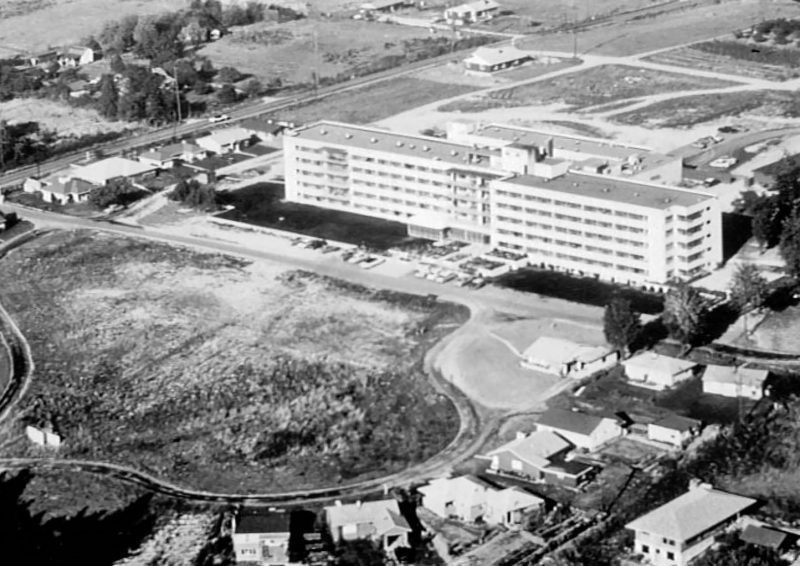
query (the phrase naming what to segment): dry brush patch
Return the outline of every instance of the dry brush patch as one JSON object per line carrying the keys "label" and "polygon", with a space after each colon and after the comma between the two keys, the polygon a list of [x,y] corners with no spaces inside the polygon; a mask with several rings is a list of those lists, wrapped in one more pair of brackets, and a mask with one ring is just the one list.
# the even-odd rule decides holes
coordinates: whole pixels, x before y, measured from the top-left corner
{"label": "dry brush patch", "polygon": [[437,393],[420,366],[426,348],[466,317],[463,309],[417,297],[376,291],[269,264],[248,265],[237,259],[89,232],[51,233],[7,256],[0,272],[0,299],[10,310],[31,343],[37,366],[36,377],[21,405],[20,420],[52,420],[66,438],[63,456],[125,463],[195,487],[220,491],[254,491],[324,485],[396,471],[435,454],[454,437],[459,421],[451,401]]}
{"label": "dry brush patch", "polygon": [[567,74],[550,79],[510,88],[493,91],[477,97],[469,97],[438,107],[441,112],[456,111],[476,112],[498,108],[509,108],[560,103],[568,106],[568,110],[579,110],[593,106],[660,93],[728,87],[737,84],[732,82],[620,65],[603,65],[583,71]]}

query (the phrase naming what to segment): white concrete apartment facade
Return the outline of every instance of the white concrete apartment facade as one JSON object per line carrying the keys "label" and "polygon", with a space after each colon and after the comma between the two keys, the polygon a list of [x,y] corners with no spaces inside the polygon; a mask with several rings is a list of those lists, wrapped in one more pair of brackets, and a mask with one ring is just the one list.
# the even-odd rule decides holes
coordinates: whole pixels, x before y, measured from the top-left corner
{"label": "white concrete apartment facade", "polygon": [[573,170],[574,162],[553,156],[553,141],[539,146],[505,141],[505,145],[489,147],[332,122],[321,122],[294,131],[284,137],[286,200],[407,223],[410,235],[435,239],[446,237],[464,241],[485,243],[504,249],[524,251],[534,264],[630,284],[661,284],[674,277],[690,279],[717,266],[721,261],[721,213],[714,195],[619,177]]}

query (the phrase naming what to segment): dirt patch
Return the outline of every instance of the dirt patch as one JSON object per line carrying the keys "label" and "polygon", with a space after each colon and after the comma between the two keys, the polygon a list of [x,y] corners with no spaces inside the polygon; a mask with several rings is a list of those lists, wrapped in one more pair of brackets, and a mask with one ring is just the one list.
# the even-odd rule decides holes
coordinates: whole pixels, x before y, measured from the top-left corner
{"label": "dirt patch", "polygon": [[634,110],[614,115],[611,119],[615,122],[628,125],[639,125],[651,128],[685,128],[723,118],[775,118],[779,117],[792,118],[800,117],[800,105],[793,93],[773,90],[722,93],[714,96],[704,95],[686,96],[659,102]]}
{"label": "dirt patch", "polygon": [[[645,58],[646,61],[676,66],[769,80],[774,81],[783,81],[800,76],[800,70],[796,65],[768,63],[769,59],[760,62],[747,60],[726,52],[724,47],[728,42],[714,41],[664,52]],[[800,54],[799,50],[793,50],[797,59]]]}
{"label": "dirt patch", "polygon": [[286,84],[310,84],[313,71],[320,79],[345,74],[355,73],[360,68],[374,63],[383,57],[401,57],[405,52],[403,42],[424,39],[430,36],[428,29],[342,19],[305,19],[279,24],[265,22],[248,26],[202,48],[199,53],[210,58],[218,68],[230,65],[245,73],[251,74],[266,82],[279,78]]}
{"label": "dirt patch", "polygon": [[440,106],[438,110],[444,112],[458,111],[475,112],[482,109],[507,108],[560,103],[566,106],[565,111],[576,111],[593,106],[660,93],[728,87],[736,84],[731,82],[619,65],[603,65],[579,72],[563,75],[544,81],[506,89],[496,90],[480,96],[463,99]]}
{"label": "dirt patch", "polygon": [[[725,0],[720,2],[692,1],[673,4],[669,10],[653,10],[646,14],[634,14],[600,22],[593,26],[582,29],[577,33],[577,50],[579,54],[588,53],[621,56],[658,50],[708,39],[725,32],[743,28],[762,20],[778,17],[793,17],[796,13],[796,6],[791,0],[766,3],[756,0]],[[531,37],[520,43],[520,48],[525,48],[569,52],[573,51],[573,36],[568,33],[547,33]]]}
{"label": "dirt patch", "polygon": [[56,131],[59,137],[77,137],[99,133],[116,132],[132,129],[136,126],[130,123],[122,122],[112,122],[102,118],[97,111],[86,108],[77,108],[46,99],[37,99],[19,98],[0,103],[0,115],[10,123],[26,122],[33,121],[38,122],[43,130]]}
{"label": "dirt patch", "polygon": [[53,422],[66,439],[63,456],[121,462],[195,487],[220,491],[253,491],[323,485],[395,471],[434,455],[454,437],[459,421],[451,402],[438,393],[420,368],[428,347],[466,318],[465,310],[419,297],[376,291],[263,262],[251,265],[226,257],[88,232],[52,233],[11,253],[0,271],[0,299],[12,312],[32,346],[38,374],[20,408],[29,419]]}

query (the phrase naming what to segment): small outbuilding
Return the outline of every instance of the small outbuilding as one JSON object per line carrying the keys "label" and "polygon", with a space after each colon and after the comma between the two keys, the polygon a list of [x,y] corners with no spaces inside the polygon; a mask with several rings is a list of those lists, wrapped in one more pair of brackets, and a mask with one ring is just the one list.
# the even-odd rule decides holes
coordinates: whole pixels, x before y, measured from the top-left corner
{"label": "small outbuilding", "polygon": [[498,48],[488,47],[480,47],[469,57],[464,60],[465,69],[469,73],[486,74],[496,72],[525,64],[534,60],[534,58],[529,52],[523,51],[512,45]]}
{"label": "small outbuilding", "polygon": [[764,395],[764,386],[769,374],[768,370],[749,368],[742,366],[707,365],[703,375],[702,380],[704,393],[712,394],[735,398],[740,397],[756,400],[761,399]]}
{"label": "small outbuilding", "polygon": [[678,415],[672,414],[647,425],[647,435],[648,439],[668,444],[680,448],[684,447],[695,436],[699,433],[702,425],[701,421],[685,417]]}
{"label": "small outbuilding", "polygon": [[622,362],[626,376],[631,384],[661,391],[668,389],[693,376],[693,372],[697,364],[689,360],[684,360],[658,354],[654,352],[644,352]]}

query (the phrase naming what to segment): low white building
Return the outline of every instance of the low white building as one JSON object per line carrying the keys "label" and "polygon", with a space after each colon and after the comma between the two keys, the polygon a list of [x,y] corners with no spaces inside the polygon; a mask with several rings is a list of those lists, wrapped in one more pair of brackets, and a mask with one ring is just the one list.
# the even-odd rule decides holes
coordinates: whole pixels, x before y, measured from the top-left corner
{"label": "low white building", "polygon": [[156,172],[157,167],[142,162],[120,157],[114,156],[81,166],[73,165],[71,170],[65,175],[70,178],[79,179],[98,186],[103,186],[112,180],[122,178],[134,180],[152,175]]}
{"label": "low white building", "polygon": [[252,136],[251,132],[245,128],[237,127],[231,127],[217,130],[206,136],[196,139],[196,144],[201,147],[211,152],[218,154],[224,154],[238,151],[241,147],[245,147],[250,143]]}
{"label": "low white building", "polygon": [[62,442],[61,436],[48,427],[38,427],[30,425],[27,425],[25,429],[26,435],[31,442],[40,446],[57,449],[61,446]]}
{"label": "low white building", "polygon": [[41,179],[28,178],[23,184],[23,191],[30,193],[39,193],[45,202],[63,204],[85,202],[88,198],[91,192],[96,186],[83,180],[60,176],[52,176],[45,179]]}
{"label": "low white building", "polygon": [[703,374],[702,380],[704,393],[712,394],[735,398],[740,397],[756,400],[761,399],[764,395],[764,385],[769,374],[768,370],[748,368],[741,366],[730,366],[708,365]]}
{"label": "low white building", "polygon": [[626,376],[631,384],[649,388],[660,391],[673,387],[683,381],[692,377],[697,364],[689,360],[684,360],[658,354],[654,352],[644,352],[622,362]]}
{"label": "low white building", "polygon": [[448,8],[444,12],[444,17],[449,23],[460,24],[469,24],[492,18],[498,13],[501,7],[499,3],[494,0],[476,0]]}
{"label": "low white building", "polygon": [[701,421],[673,414],[648,424],[647,433],[648,439],[667,444],[680,448],[684,447],[693,437],[699,433],[702,424]]}
{"label": "low white building", "polygon": [[207,150],[193,144],[186,142],[182,142],[148,150],[138,157],[139,161],[147,165],[158,168],[163,169],[174,167],[180,162],[191,162],[205,158],[208,154]]}
{"label": "low white building", "polygon": [[544,412],[539,418],[536,424],[537,431],[550,431],[564,438],[577,447],[592,452],[613,439],[621,436],[623,432],[621,425],[615,419],[590,415],[574,411],[552,408]]}
{"label": "low white building", "polygon": [[606,348],[580,344],[564,339],[543,336],[534,341],[523,353],[522,366],[534,370],[566,377],[582,378],[601,370],[613,367],[619,359],[618,351],[610,351]]}
{"label": "low white building", "polygon": [[513,45],[501,47],[480,47],[469,57],[464,60],[465,69],[468,73],[487,74],[496,72],[519,66],[534,60],[533,55],[529,52],[521,50]]}
{"label": "low white building", "polygon": [[394,498],[386,500],[358,502],[345,505],[338,503],[324,508],[327,526],[334,541],[366,539],[376,541],[387,553],[409,546],[408,535],[411,531],[410,526],[400,512],[398,504]]}
{"label": "low white building", "polygon": [[524,513],[541,508],[544,504],[544,500],[518,487],[500,489],[472,475],[451,478],[442,478],[431,481],[428,485],[418,488],[423,497],[422,505],[442,518],[452,518],[467,522],[480,522],[493,525],[513,526],[519,524]]}
{"label": "low white building", "polygon": [[644,556],[649,563],[655,566],[685,566],[712,546],[717,535],[755,504],[757,500],[717,490],[706,484],[698,484],[691,487],[688,492],[627,524],[626,528],[634,531],[634,551]]}

